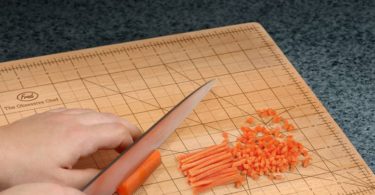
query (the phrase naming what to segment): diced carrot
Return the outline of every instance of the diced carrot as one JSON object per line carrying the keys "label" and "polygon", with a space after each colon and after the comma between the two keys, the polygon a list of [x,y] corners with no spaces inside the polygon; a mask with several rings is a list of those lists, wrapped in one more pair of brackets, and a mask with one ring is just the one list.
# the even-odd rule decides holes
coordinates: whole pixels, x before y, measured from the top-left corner
{"label": "diced carrot", "polygon": [[274,117],[273,115],[272,122],[275,123],[280,123],[282,121],[282,117],[281,117],[277,115],[275,115]]}
{"label": "diced carrot", "polygon": [[303,162],[303,167],[307,167],[309,164],[311,159],[312,158],[308,157],[304,159]]}
{"label": "diced carrot", "polygon": [[267,112],[268,116],[272,116],[276,115],[276,111],[270,108],[266,110],[268,111]]}
{"label": "diced carrot", "polygon": [[[255,180],[264,175],[273,180],[278,180],[283,179],[281,173],[289,170],[293,170],[298,166],[306,167],[311,163],[311,158],[302,144],[295,140],[292,135],[286,136],[279,132],[281,128],[287,131],[291,131],[296,128],[287,120],[278,115],[275,110],[270,108],[262,110],[258,110],[257,113],[260,117],[272,117],[273,124],[271,129],[266,125],[255,124],[254,128],[246,127],[241,127],[242,134],[237,137],[233,147],[228,146],[229,141],[227,132],[222,134],[224,141],[219,145],[210,147],[191,154],[185,154],[178,157],[179,161],[179,168],[187,177],[189,182],[193,188],[194,193],[198,193],[215,186],[227,183],[234,183],[237,188],[242,184],[244,177],[240,174],[247,175]],[[255,122],[252,117],[247,117],[246,122],[251,124]],[[303,155],[303,160],[300,159]],[[238,176],[242,176],[235,179]]]}
{"label": "diced carrot", "polygon": [[152,173],[161,163],[161,156],[159,151],[155,150],[155,151],[151,153],[137,169],[127,178],[119,185],[117,189],[117,193],[120,195],[130,195],[134,193],[146,180]]}
{"label": "diced carrot", "polygon": [[246,121],[247,123],[252,124],[254,122],[254,118],[250,117],[248,117]]}

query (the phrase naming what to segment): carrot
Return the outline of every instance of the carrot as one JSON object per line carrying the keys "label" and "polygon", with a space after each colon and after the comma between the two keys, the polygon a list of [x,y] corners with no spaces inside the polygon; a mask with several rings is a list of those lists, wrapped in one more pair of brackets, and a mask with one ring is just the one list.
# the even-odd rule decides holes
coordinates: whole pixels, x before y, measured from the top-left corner
{"label": "carrot", "polygon": [[219,175],[213,176],[211,176],[207,178],[202,179],[196,182],[192,182],[191,185],[193,187],[197,187],[203,185],[209,184],[214,182],[214,181],[222,178],[229,177],[233,175],[237,175],[240,174],[236,171],[230,171],[232,172],[223,173]]}
{"label": "carrot", "polygon": [[197,193],[203,192],[214,187],[219,185],[223,185],[228,183],[232,183],[234,181],[241,181],[243,176],[239,175],[232,175],[228,177],[221,178],[215,181],[210,184],[196,188],[193,190],[194,194],[199,194]]}
{"label": "carrot", "polygon": [[208,165],[223,159],[226,157],[230,157],[232,155],[226,151],[224,151],[213,155],[204,157],[196,161],[195,161],[181,165],[181,170],[184,171],[194,167],[194,168],[201,167]]}
{"label": "carrot", "polygon": [[181,163],[185,163],[193,161],[199,159],[203,156],[211,155],[212,154],[219,151],[223,151],[223,150],[227,149],[226,144],[226,143],[222,142],[224,143],[210,147],[205,150],[198,152],[197,153],[186,158],[181,160]]}
{"label": "carrot", "polygon": [[250,117],[248,117],[246,121],[247,123],[252,124],[254,122],[254,118]]}
{"label": "carrot", "polygon": [[181,161],[181,160],[191,156],[201,151],[196,151],[194,152],[193,152],[181,154],[177,156],[177,160]]}
{"label": "carrot", "polygon": [[[219,161],[224,161],[231,158],[233,156],[228,152],[223,152],[215,155],[204,158],[198,161],[195,161],[199,163],[190,163],[190,167],[194,166],[194,169],[193,167],[192,171],[206,167],[215,163]],[[189,165],[188,163],[187,167]]]}
{"label": "carrot", "polygon": [[274,109],[268,108],[266,111],[268,115],[268,116],[272,116],[276,115],[276,111]]}
{"label": "carrot", "polygon": [[257,113],[261,118],[271,117],[273,124],[271,130],[267,125],[255,124],[252,117],[247,117],[245,125],[251,124],[253,127],[245,126],[240,127],[241,132],[233,146],[229,146],[229,142],[228,133],[222,132],[223,141],[221,144],[214,146],[189,154],[184,154],[178,158],[180,170],[184,173],[193,189],[195,194],[205,191],[215,186],[233,183],[236,187],[240,187],[244,179],[243,175],[247,175],[256,181],[260,176],[265,176],[272,180],[280,180],[284,177],[280,174],[289,170],[293,170],[298,166],[306,167],[311,163],[311,158],[308,152],[301,143],[295,140],[292,135],[286,133],[296,128],[285,119],[278,115],[275,110],[268,108],[263,110],[258,110]]}
{"label": "carrot", "polygon": [[283,120],[282,117],[281,117],[277,115],[275,115],[274,117],[273,115],[272,122],[274,123],[278,123],[282,121]]}
{"label": "carrot", "polygon": [[220,170],[224,168],[228,168],[231,167],[232,163],[231,164],[232,159],[229,159],[222,161],[218,163],[213,164],[209,166],[205,167],[201,169],[195,169],[188,171],[191,176],[196,179],[203,178],[204,176],[208,176],[211,173],[215,173],[215,172]]}
{"label": "carrot", "polygon": [[130,195],[134,193],[146,180],[152,173],[161,163],[161,156],[159,151],[157,150],[156,150],[151,153],[139,167],[127,178],[119,185],[117,189],[117,193],[120,195]]}

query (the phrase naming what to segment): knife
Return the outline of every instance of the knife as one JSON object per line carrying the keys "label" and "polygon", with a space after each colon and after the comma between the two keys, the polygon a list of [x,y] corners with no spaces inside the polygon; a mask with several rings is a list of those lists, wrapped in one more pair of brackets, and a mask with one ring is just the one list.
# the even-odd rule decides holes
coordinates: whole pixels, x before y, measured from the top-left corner
{"label": "knife", "polygon": [[151,127],[136,141],[124,151],[86,185],[82,190],[82,191],[88,195],[112,195],[116,190],[119,184],[125,179],[130,176],[133,171],[156,149],[166,140],[185,119],[212,88],[216,80],[211,80],[200,87],[187,96]]}

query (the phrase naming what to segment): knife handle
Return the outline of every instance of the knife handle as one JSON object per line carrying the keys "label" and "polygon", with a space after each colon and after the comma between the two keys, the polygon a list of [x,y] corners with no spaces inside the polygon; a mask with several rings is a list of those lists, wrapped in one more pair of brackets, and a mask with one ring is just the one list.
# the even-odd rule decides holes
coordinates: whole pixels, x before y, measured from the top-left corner
{"label": "knife handle", "polygon": [[124,179],[118,187],[116,191],[118,195],[132,195],[147,179],[152,173],[161,163],[161,156],[159,151],[158,150],[154,150],[138,167],[129,177]]}

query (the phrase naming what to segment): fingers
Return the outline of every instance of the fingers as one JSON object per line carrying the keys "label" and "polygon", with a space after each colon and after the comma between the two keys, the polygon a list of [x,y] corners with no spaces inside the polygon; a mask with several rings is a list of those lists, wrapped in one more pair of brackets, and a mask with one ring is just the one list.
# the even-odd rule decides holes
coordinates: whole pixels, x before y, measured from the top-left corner
{"label": "fingers", "polygon": [[66,110],[66,108],[62,107],[60,108],[52,109],[46,112],[56,113],[57,112],[61,112]]}
{"label": "fingers", "polygon": [[59,109],[54,109],[47,112],[54,113],[60,113],[68,115],[74,115],[74,118],[84,125],[93,125],[105,123],[120,123],[126,127],[131,134],[134,140],[137,139],[141,136],[141,131],[134,125],[130,123],[130,122],[115,115],[110,113],[100,113],[90,109],[73,109],[57,108]]}
{"label": "fingers", "polygon": [[94,125],[106,123],[119,123],[123,125],[129,131],[132,136],[134,140],[139,138],[141,136],[141,132],[136,126],[132,124],[128,121],[117,116],[113,114],[107,113],[89,112],[85,112],[87,113],[80,114],[78,119],[82,124],[87,125]]}
{"label": "fingers", "polygon": [[94,110],[90,109],[86,109],[74,108],[70,109],[64,108],[63,107],[61,108],[53,109],[48,111],[48,112],[53,113],[57,113],[72,114],[72,115],[76,114],[80,114],[92,112],[96,112]]}
{"label": "fingers", "polygon": [[142,134],[142,133],[139,128],[138,128],[133,124],[126,120],[121,118],[119,118],[120,120],[119,122],[127,128],[130,132],[134,140],[137,140]]}
{"label": "fingers", "polygon": [[132,136],[126,127],[120,123],[105,123],[103,124],[91,125],[84,135],[86,140],[87,140],[84,144],[80,149],[81,155],[86,156],[100,149],[115,149],[121,151],[134,142]]}
{"label": "fingers", "polygon": [[61,193],[64,195],[85,195],[83,192],[74,188],[66,187],[63,186],[62,189],[63,192]]}
{"label": "fingers", "polygon": [[59,178],[63,181],[60,181],[64,183],[68,186],[73,187],[79,189],[83,188],[87,183],[97,175],[100,171],[101,170],[95,169],[61,169],[59,174]]}
{"label": "fingers", "polygon": [[7,189],[7,190],[1,192],[1,195],[30,195],[30,194],[47,195],[51,194],[58,195],[84,195],[84,193],[76,189],[70,187],[64,186],[59,185],[54,183],[27,183],[25,184],[17,185]]}

